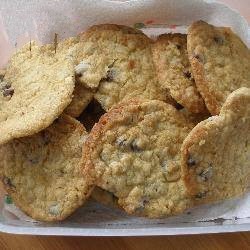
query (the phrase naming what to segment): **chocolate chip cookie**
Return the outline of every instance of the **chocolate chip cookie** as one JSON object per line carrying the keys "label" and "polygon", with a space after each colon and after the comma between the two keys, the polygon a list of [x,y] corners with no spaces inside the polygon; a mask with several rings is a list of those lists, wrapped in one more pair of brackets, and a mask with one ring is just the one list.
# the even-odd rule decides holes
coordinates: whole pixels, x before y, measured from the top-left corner
{"label": "chocolate chip cookie", "polygon": [[84,162],[86,162],[87,168],[94,168],[97,174],[97,185],[103,189],[113,193],[118,199],[118,204],[122,207],[130,214],[152,217],[162,217],[180,213],[190,206],[191,201],[186,196],[186,188],[181,178],[180,161],[180,148],[184,139],[193,127],[193,124],[188,122],[183,115],[172,106],[161,101],[154,100],[148,101],[131,100],[120,104],[101,117],[101,118],[91,131],[84,147]]}
{"label": "chocolate chip cookie", "polygon": [[17,206],[21,208],[25,213],[35,219],[43,221],[54,221],[63,220],[72,213],[85,202],[93,188],[94,174],[91,169],[84,168],[81,162],[82,156],[82,145],[86,138],[87,133],[82,125],[78,121],[68,116],[64,115],[58,119],[48,128],[32,136],[15,139],[0,147],[1,153],[1,179],[5,188]]}
{"label": "chocolate chip cookie", "polygon": [[249,167],[250,157],[250,88],[240,88],[229,95],[222,107],[219,115],[210,117],[206,120],[199,123],[190,133],[184,141],[182,148],[182,160],[183,164],[184,180],[188,189],[190,196],[194,198],[198,204],[222,200],[241,195],[245,192],[249,184],[250,178],[250,169]]}
{"label": "chocolate chip cookie", "polygon": [[190,63],[188,58],[187,47],[187,36],[183,34],[162,34],[158,38],[152,46],[153,57],[158,78],[159,79],[159,83],[163,89],[169,90],[170,94],[179,104],[183,106],[189,111],[195,113],[200,113],[205,112],[205,105],[203,100],[201,96],[196,87],[193,76]]}
{"label": "chocolate chip cookie", "polygon": [[107,111],[114,105],[121,101],[130,99],[136,97],[169,101],[171,99],[167,90],[162,89],[158,82],[153,62],[151,47],[152,42],[147,36],[140,32],[124,26],[112,25],[99,25],[91,28],[80,36],[80,40],[82,44],[77,52],[77,59],[79,63],[76,67],[77,77],[85,87],[95,89],[96,92],[94,96],[97,101],[101,103],[102,107]]}
{"label": "chocolate chip cookie", "polygon": [[250,87],[250,52],[248,48],[237,35],[232,32],[230,28],[219,27],[215,27],[202,21],[199,21],[192,24],[188,31],[187,44],[188,51],[193,73],[197,87],[203,98],[207,107],[211,114],[219,114],[220,110],[228,95],[235,90],[241,87]]}
{"label": "chocolate chip cookie", "polygon": [[57,55],[53,49],[40,47],[32,42],[25,46],[13,55],[7,67],[4,78],[0,78],[0,125],[1,129],[0,138],[0,144],[4,143],[12,139],[30,135],[40,131],[48,126],[59,116],[72,100],[72,94],[75,86],[74,67],[72,63],[64,57]]}

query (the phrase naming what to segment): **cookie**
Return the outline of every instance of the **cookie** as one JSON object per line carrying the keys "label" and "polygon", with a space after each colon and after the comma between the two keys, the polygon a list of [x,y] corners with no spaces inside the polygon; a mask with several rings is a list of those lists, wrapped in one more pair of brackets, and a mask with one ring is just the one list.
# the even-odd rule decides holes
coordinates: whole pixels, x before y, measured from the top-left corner
{"label": "cookie", "polygon": [[59,116],[72,100],[72,94],[75,86],[74,67],[70,61],[63,57],[56,54],[54,50],[37,46],[34,41],[26,45],[15,54],[12,57],[6,69],[6,73],[0,84],[0,144],[4,143],[12,139],[30,135],[40,131],[48,126]]}
{"label": "cookie", "polygon": [[205,111],[205,105],[203,100],[196,87],[193,76],[190,63],[188,58],[187,47],[187,36],[183,34],[162,34],[158,38],[152,46],[153,57],[157,74],[159,80],[159,84],[165,89],[169,90],[170,94],[177,102],[183,106],[189,111],[195,113],[201,113]]}
{"label": "cookie", "polygon": [[232,32],[230,28],[215,27],[202,21],[199,21],[192,24],[188,31],[187,44],[188,52],[196,84],[198,89],[201,94],[210,113],[214,115],[219,114],[220,110],[228,95],[235,90],[241,87],[250,87],[250,51],[237,35]]}
{"label": "cookie", "polygon": [[[127,26],[112,24],[103,24],[99,25],[95,25],[91,27],[85,32],[79,35],[79,41],[78,48],[74,51],[77,58],[76,62],[78,62],[76,68],[76,73],[80,81],[85,87],[96,89],[99,85],[101,80],[106,78],[109,68],[108,66],[113,64],[113,63],[116,58],[114,59],[115,50],[121,49],[121,46],[115,48],[119,43],[119,41],[124,43],[124,47],[121,52],[127,53],[129,49],[126,45],[126,41],[121,41],[122,39],[125,40],[129,38],[128,34],[134,35],[138,34],[145,39],[151,41],[140,31]],[[116,37],[121,39],[117,41]]]}
{"label": "cookie", "polygon": [[94,174],[91,169],[83,168],[81,163],[82,153],[82,145],[87,135],[87,133],[82,125],[78,121],[68,116],[64,115],[58,119],[48,128],[34,135],[27,137],[15,139],[8,143],[1,146],[1,178],[5,188],[17,206],[21,208],[28,215],[35,219],[43,221],[58,221],[66,218],[85,202],[93,188],[93,182]]}
{"label": "cookie", "polygon": [[103,109],[107,111],[114,105],[122,101],[136,97],[169,101],[172,100],[167,90],[161,89],[157,79],[152,58],[151,46],[152,42],[147,36],[142,33],[127,27],[114,25],[99,25],[91,28],[80,36],[82,44],[77,54],[79,64],[75,67],[78,79],[85,87],[95,89],[96,92],[94,96],[97,101],[102,105]]}
{"label": "cookie", "polygon": [[92,198],[96,201],[106,206],[108,206],[114,208],[118,208],[118,202],[117,197],[113,196],[115,195],[111,193],[98,187],[95,187],[91,195]]}
{"label": "cookie", "polygon": [[250,155],[250,88],[240,88],[229,95],[222,107],[219,115],[211,117],[197,125],[190,133],[184,141],[182,148],[182,160],[184,176],[184,180],[188,189],[190,196],[194,198],[198,204],[222,200],[242,195],[246,190],[249,184],[250,178],[250,167],[249,169]]}
{"label": "cookie", "polygon": [[180,148],[183,141],[193,126],[187,121],[183,115],[172,106],[161,101],[153,100],[145,101],[131,100],[126,103],[119,104],[117,108],[112,108],[109,112],[102,116],[98,123],[92,129],[84,147],[84,162],[86,162],[87,168],[94,168],[97,175],[97,185],[103,189],[108,191],[115,195],[118,199],[118,203],[127,213],[150,217],[162,217],[180,213],[184,211],[190,205],[190,201],[186,196],[186,189],[181,179],[180,162]]}

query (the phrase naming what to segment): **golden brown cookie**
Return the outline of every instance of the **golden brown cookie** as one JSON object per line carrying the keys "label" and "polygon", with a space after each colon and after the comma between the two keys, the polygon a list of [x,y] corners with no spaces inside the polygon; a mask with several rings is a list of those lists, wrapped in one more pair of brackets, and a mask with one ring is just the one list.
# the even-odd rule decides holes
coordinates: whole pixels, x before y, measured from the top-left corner
{"label": "golden brown cookie", "polygon": [[241,87],[250,87],[250,52],[248,48],[237,35],[232,32],[230,28],[215,27],[202,21],[199,21],[192,24],[188,31],[187,44],[188,52],[195,80],[197,87],[203,98],[207,107],[211,114],[219,114],[220,110],[228,95],[235,90]]}
{"label": "golden brown cookie", "polygon": [[72,63],[62,56],[57,54],[50,48],[39,47],[33,42],[26,45],[15,54],[12,57],[7,67],[4,78],[0,82],[0,144],[4,143],[12,139],[34,134],[49,126],[63,111],[68,106],[72,99],[72,94],[75,86],[74,67]]}
{"label": "golden brown cookie", "polygon": [[180,213],[190,206],[190,201],[186,196],[186,189],[181,179],[180,160],[180,148],[184,139],[192,128],[193,124],[189,123],[182,114],[170,105],[163,102],[154,100],[148,101],[131,100],[126,103],[120,104],[101,117],[101,118],[91,131],[84,147],[84,161],[88,167],[96,170],[98,180],[97,185],[103,189],[113,193],[118,199],[118,204],[122,207],[130,214],[152,217],[162,217]]}
{"label": "golden brown cookie", "polygon": [[132,33],[133,29],[128,27],[115,25],[99,25],[91,28],[80,36],[81,45],[77,51],[77,58],[78,64],[76,67],[76,71],[78,78],[86,88],[96,89],[95,98],[100,103],[106,112],[114,105],[121,101],[130,99],[136,97],[169,101],[170,98],[167,90],[163,90],[159,84],[156,75],[152,57],[151,46],[152,42],[147,36],[136,30]]}
{"label": "golden brown cookie", "polygon": [[249,166],[250,158],[250,88],[240,88],[229,95],[222,107],[219,115],[210,117],[206,120],[199,123],[190,133],[184,141],[182,148],[182,159],[184,176],[184,180],[188,189],[190,196],[194,198],[198,204],[216,201],[242,195],[246,190],[249,184],[250,178],[250,170]]}
{"label": "golden brown cookie", "polygon": [[184,34],[162,34],[158,38],[152,46],[153,57],[157,74],[159,81],[159,83],[163,89],[169,90],[170,94],[176,101],[187,109],[191,112],[196,113],[201,113],[205,111],[205,104],[196,87],[193,76],[190,63],[188,58],[187,47],[187,36]]}
{"label": "golden brown cookie", "polygon": [[1,179],[5,188],[17,206],[21,208],[25,213],[35,219],[43,221],[56,221],[65,219],[67,217],[83,204],[90,194],[93,188],[94,173],[91,169],[83,168],[81,161],[82,159],[82,145],[86,138],[87,133],[82,125],[78,121],[68,116],[64,115],[58,119],[48,128],[34,135],[13,140],[6,144],[1,146]]}

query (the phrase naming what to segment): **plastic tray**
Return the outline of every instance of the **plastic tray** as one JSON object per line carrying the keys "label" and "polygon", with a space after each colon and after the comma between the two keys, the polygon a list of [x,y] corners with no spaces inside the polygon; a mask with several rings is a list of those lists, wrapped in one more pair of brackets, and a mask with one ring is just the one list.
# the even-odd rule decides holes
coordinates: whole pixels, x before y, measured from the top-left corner
{"label": "plastic tray", "polygon": [[[108,208],[91,201],[85,206],[76,211],[71,217],[64,221],[59,223],[44,223],[36,222],[27,217],[12,204],[7,205],[5,201],[4,192],[0,192],[0,231],[9,233],[39,235],[64,235],[87,236],[135,236],[158,235],[196,234],[209,233],[245,231],[250,230],[250,214],[246,208],[250,202],[250,192],[245,197],[235,200],[228,201],[218,204],[194,209],[181,216],[155,220],[129,216],[121,211]],[[166,25],[162,24],[162,28],[157,29],[158,33],[169,32],[184,32],[186,27],[176,27],[174,24],[166,28]],[[151,22],[145,23],[135,23],[140,28],[147,26],[145,30],[147,34],[156,34],[152,31],[155,27]],[[235,20],[235,15],[232,14],[224,19],[229,22]],[[143,2],[134,0],[127,8],[125,14],[130,11],[130,7],[137,2]],[[184,2],[188,5],[191,2],[202,2],[197,0],[189,1]],[[162,4],[161,0],[156,2],[154,6]],[[234,28],[238,28],[239,23],[236,23]],[[12,1],[3,0],[8,4]],[[150,4],[146,7],[151,10]],[[2,33],[0,37],[6,35]],[[150,0],[144,1],[149,3]],[[216,18],[215,22],[219,21]],[[204,12],[206,14],[207,8]]]}

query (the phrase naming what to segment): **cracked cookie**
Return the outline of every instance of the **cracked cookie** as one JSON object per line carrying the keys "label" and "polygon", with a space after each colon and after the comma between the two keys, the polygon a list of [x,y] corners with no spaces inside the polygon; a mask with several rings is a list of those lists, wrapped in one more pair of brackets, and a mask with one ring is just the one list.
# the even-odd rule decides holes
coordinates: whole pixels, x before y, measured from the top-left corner
{"label": "cracked cookie", "polygon": [[77,60],[79,64],[76,67],[77,77],[85,87],[97,90],[94,96],[97,101],[101,103],[102,107],[107,111],[114,105],[121,101],[137,97],[149,99],[155,99],[168,101],[172,101],[167,90],[161,89],[157,79],[152,57],[151,45],[152,41],[144,34],[127,26],[111,25],[99,25],[91,28],[80,36],[80,40],[82,44],[77,51]]}

